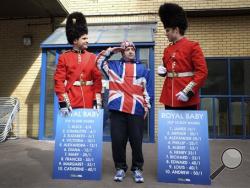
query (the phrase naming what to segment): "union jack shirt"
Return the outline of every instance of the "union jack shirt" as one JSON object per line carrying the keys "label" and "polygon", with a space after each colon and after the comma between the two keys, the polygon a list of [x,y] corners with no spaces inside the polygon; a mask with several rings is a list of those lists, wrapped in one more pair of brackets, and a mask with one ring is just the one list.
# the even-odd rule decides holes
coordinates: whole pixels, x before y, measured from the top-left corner
{"label": "union jack shirt", "polygon": [[106,75],[109,80],[109,91],[108,108],[111,110],[115,110],[131,114],[140,115],[144,115],[146,108],[150,110],[151,104],[150,106],[150,101],[152,101],[152,89],[150,77],[150,72],[145,66],[145,65],[138,61],[130,62],[126,62],[122,59],[120,60],[108,61],[112,54],[108,51],[103,51],[98,55],[97,60],[97,64],[99,69]]}

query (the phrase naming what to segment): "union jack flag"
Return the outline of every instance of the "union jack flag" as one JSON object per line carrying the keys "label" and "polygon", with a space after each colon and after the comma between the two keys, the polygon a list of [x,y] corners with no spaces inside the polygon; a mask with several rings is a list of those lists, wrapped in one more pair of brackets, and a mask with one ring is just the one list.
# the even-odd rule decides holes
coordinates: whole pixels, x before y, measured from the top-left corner
{"label": "union jack flag", "polygon": [[123,72],[121,77],[118,75],[111,69],[108,70],[109,76],[109,103],[114,100],[118,98],[121,98],[120,109],[119,108],[120,111],[128,113],[133,114],[135,113],[135,109],[136,103],[137,102],[144,106],[145,101],[143,97],[144,89],[143,80],[142,78],[136,79],[136,63],[123,63]]}
{"label": "union jack flag", "polygon": [[145,108],[151,109],[150,100],[152,100],[151,96],[153,96],[149,78],[149,70],[142,64],[138,61],[130,62],[125,62],[122,58],[119,62],[119,60],[108,61],[108,60],[112,54],[110,50],[107,50],[100,53],[97,58],[97,66],[104,74],[109,80],[109,93],[108,108],[111,110],[116,110],[128,113],[130,114],[143,115]]}

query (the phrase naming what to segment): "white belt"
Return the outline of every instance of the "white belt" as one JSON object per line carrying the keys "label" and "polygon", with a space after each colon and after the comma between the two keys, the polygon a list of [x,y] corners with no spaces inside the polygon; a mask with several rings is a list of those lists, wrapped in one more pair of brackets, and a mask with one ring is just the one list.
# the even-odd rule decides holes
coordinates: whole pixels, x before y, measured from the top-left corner
{"label": "white belt", "polygon": [[167,77],[172,77],[170,78],[177,77],[187,77],[192,76],[195,74],[192,72],[183,72],[179,73],[173,72],[168,72],[167,75]]}
{"label": "white belt", "polygon": [[89,86],[93,85],[93,80],[89,81],[76,81],[72,84],[75,86]]}

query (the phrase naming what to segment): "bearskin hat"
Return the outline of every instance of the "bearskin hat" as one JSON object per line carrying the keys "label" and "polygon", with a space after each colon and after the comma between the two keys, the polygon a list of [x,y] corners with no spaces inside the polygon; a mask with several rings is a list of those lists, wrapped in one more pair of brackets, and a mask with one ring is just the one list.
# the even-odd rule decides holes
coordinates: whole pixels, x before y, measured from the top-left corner
{"label": "bearskin hat", "polygon": [[88,32],[87,23],[84,15],[80,12],[73,12],[67,17],[66,26],[66,33],[67,39],[70,44],[73,44],[73,42],[75,39],[79,39],[82,35],[87,34],[88,34]]}
{"label": "bearskin hat", "polygon": [[171,3],[165,3],[160,6],[159,11],[158,13],[163,24],[165,29],[166,28],[168,27],[173,28],[177,27],[180,29],[180,33],[184,35],[185,32],[188,26],[188,22],[187,19],[186,14],[182,7],[177,4]]}

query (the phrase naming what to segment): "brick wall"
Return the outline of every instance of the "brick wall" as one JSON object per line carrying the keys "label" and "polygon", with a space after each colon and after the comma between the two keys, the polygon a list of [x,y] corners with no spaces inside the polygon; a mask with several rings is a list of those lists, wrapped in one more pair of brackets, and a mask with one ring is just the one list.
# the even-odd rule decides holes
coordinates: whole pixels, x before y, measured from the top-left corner
{"label": "brick wall", "polygon": [[177,3],[181,5],[186,9],[202,9],[225,8],[233,8],[246,7],[250,7],[250,0],[174,0],[170,1],[160,0],[70,0],[71,4],[70,11],[80,11],[87,15],[91,15],[116,14],[142,13],[157,12],[159,5],[165,2],[173,2]]}
{"label": "brick wall", "polygon": [[[20,105],[21,109],[19,114],[20,118],[19,120],[20,126],[20,136],[24,137],[28,136],[35,137],[37,136],[39,121],[39,108],[40,86],[41,51],[40,47],[40,43],[50,35],[51,31],[51,25],[46,25],[51,21],[46,19],[41,19],[27,20],[22,19],[18,20],[4,20],[0,21],[0,87],[0,97],[11,97],[9,96],[17,97],[20,101]],[[32,36],[32,46],[24,46],[22,39],[24,35]],[[29,27],[28,24],[32,24]]]}

